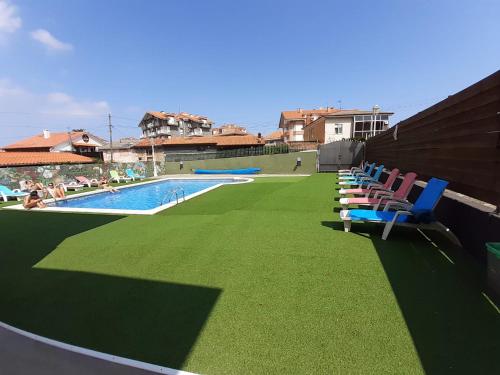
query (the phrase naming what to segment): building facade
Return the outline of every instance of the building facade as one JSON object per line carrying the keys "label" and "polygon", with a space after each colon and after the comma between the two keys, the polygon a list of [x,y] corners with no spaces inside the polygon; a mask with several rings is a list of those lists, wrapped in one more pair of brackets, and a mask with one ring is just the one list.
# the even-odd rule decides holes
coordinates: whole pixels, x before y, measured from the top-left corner
{"label": "building facade", "polygon": [[367,139],[383,132],[389,128],[389,117],[394,113],[388,112],[380,112],[374,115],[372,111],[352,110],[338,110],[335,112],[325,114],[310,123],[304,127],[304,137],[305,141],[321,143],[321,144],[328,143],[345,139]]}
{"label": "building facade", "polygon": [[264,139],[253,135],[220,135],[222,136],[184,137],[156,138],[145,139],[141,140],[133,147],[137,153],[139,161],[153,161],[153,145],[155,152],[154,160],[157,161],[167,160],[171,155],[184,155],[187,157],[192,154],[213,154],[219,151],[249,148],[256,148],[263,147],[265,143]]}
{"label": "building facade", "polygon": [[308,110],[300,109],[289,111],[283,111],[280,117],[279,128],[283,130],[283,139],[285,143],[294,142],[301,142],[305,141],[304,134],[304,127],[316,120],[325,114],[336,111],[333,107],[326,107],[328,108],[323,108]]}
{"label": "building facade", "polygon": [[194,115],[184,112],[176,114],[161,111],[157,112],[152,111],[145,114],[139,124],[142,131],[141,138],[166,138],[176,136],[184,137],[189,136],[202,136],[211,135],[211,129],[213,122],[204,116]]}
{"label": "building facade", "polygon": [[212,135],[244,135],[248,134],[246,128],[235,124],[224,124],[219,127],[215,128],[212,128]]}
{"label": "building facade", "polygon": [[122,138],[117,142],[113,142],[112,147],[109,143],[102,147],[101,148],[102,153],[104,162],[111,162],[111,154],[112,156],[113,162],[130,163],[139,161],[139,155],[133,147],[140,141],[135,138],[127,137],[129,138]]}
{"label": "building facade", "polygon": [[308,142],[327,143],[342,139],[357,138],[368,138],[381,132],[386,130],[389,126],[389,116],[394,113],[388,112],[382,112],[377,108],[377,112],[372,111],[354,110],[342,110],[331,107],[308,110],[300,109],[293,111],[283,111],[280,117],[279,128],[283,130],[283,141],[287,143],[300,142]]}

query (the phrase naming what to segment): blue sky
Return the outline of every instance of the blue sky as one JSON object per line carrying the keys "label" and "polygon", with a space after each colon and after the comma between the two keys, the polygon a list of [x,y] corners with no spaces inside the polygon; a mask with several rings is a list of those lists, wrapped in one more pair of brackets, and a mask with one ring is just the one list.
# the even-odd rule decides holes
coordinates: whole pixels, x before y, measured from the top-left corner
{"label": "blue sky", "polygon": [[281,110],[338,106],[340,99],[343,108],[369,109],[375,104],[395,113],[393,124],[456,92],[498,70],[500,65],[500,2],[491,0],[458,1],[227,1],[39,0],[0,0],[0,146],[48,128],[54,131],[82,127],[101,135],[106,135],[107,112],[112,112],[116,137],[139,136],[137,124],[145,110],[184,111],[208,116],[218,124],[229,122],[242,124],[254,132],[268,133],[276,128]]}

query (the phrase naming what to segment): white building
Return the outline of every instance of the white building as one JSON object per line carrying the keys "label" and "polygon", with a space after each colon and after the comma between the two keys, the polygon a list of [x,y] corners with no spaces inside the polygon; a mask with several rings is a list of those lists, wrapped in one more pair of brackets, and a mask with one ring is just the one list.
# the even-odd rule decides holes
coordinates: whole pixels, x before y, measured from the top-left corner
{"label": "white building", "polygon": [[281,113],[279,128],[283,129],[284,140],[286,143],[295,142],[307,142],[328,143],[339,140],[352,138],[365,139],[378,134],[389,128],[389,117],[394,113],[380,111],[379,107],[374,107],[371,111],[361,110],[342,110],[328,107],[310,110],[298,109],[294,111],[285,111]]}

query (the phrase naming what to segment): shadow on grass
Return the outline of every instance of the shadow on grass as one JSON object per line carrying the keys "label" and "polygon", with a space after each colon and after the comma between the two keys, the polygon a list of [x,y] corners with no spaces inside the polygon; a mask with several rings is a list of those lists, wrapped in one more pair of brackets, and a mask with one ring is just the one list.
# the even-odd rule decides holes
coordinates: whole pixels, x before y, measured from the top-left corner
{"label": "shadow on grass", "polygon": [[[500,315],[481,293],[485,290],[483,270],[475,260],[462,249],[455,247],[439,234],[425,233],[431,236],[435,246],[415,230],[407,228],[395,228],[386,241],[381,239],[382,225],[353,223],[351,235],[360,235],[370,238],[373,243],[399,305],[419,356],[423,368],[426,374],[487,374],[500,373],[500,363],[497,358],[500,347]],[[321,225],[337,230],[344,231],[342,222],[324,221]]]}
{"label": "shadow on grass", "polygon": [[175,368],[182,367],[221,292],[219,289],[81,272],[36,268],[32,267],[55,249],[66,238],[110,223],[121,218],[116,216],[13,212],[0,212],[3,238],[0,257],[0,320],[25,330],[68,343],[108,353]]}
{"label": "shadow on grass", "polygon": [[[489,304],[482,294],[486,287],[484,283],[484,272],[477,262],[462,249],[455,247],[439,234],[426,233],[434,239],[437,247],[426,241],[418,232],[407,229],[400,230],[385,242],[378,236],[371,237],[408,326],[423,366],[427,374],[443,374],[500,373],[500,364],[498,360],[498,352],[500,348],[500,316],[493,306]],[[409,239],[415,246],[405,245]]]}

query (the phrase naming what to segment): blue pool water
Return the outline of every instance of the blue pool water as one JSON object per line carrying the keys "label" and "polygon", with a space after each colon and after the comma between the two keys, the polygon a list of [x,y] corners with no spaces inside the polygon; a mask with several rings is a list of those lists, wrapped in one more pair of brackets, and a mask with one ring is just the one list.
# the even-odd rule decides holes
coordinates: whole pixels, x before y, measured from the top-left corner
{"label": "blue pool water", "polygon": [[[139,210],[145,210],[152,209],[176,200],[171,191],[183,189],[186,197],[189,195],[219,184],[225,184],[236,182],[232,179],[187,180],[168,180],[120,189],[118,193],[105,192],[66,200],[48,204],[48,206],[54,207],[73,208],[106,209]],[[181,199],[182,193],[179,193],[179,198]]]}

